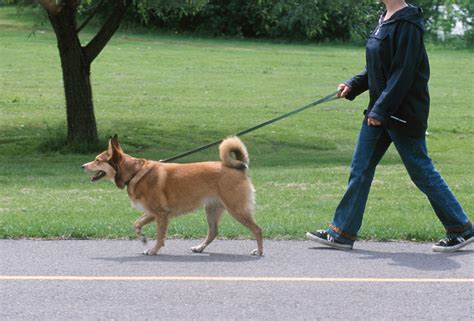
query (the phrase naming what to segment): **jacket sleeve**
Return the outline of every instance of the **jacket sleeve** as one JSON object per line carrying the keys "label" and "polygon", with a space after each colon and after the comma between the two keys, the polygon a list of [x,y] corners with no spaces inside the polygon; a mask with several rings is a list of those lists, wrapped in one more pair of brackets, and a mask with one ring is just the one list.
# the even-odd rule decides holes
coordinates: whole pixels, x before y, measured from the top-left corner
{"label": "jacket sleeve", "polygon": [[398,36],[395,40],[396,49],[392,59],[391,67],[388,75],[387,84],[380,96],[375,103],[368,116],[376,119],[385,124],[389,117],[395,113],[405,98],[413,84],[417,71],[417,65],[420,57],[423,39],[422,38],[422,31],[416,26],[409,22],[401,22],[398,32]]}
{"label": "jacket sleeve", "polygon": [[347,94],[345,98],[352,101],[353,100],[359,95],[368,90],[368,75],[367,70],[365,67],[364,71],[345,82],[344,83],[351,88],[351,91]]}

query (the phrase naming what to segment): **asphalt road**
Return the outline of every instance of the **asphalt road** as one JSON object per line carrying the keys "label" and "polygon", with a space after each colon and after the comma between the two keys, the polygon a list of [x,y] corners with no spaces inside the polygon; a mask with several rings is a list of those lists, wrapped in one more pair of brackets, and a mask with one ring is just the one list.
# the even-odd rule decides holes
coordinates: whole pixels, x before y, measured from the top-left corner
{"label": "asphalt road", "polygon": [[248,320],[459,320],[472,320],[474,309],[474,249],[472,245],[459,252],[450,254],[432,253],[431,244],[359,242],[353,251],[343,251],[320,248],[316,243],[297,241],[266,241],[266,257],[260,258],[247,255],[256,246],[254,241],[217,240],[202,254],[192,254],[188,248],[197,244],[197,240],[169,240],[159,256],[141,256],[142,246],[138,241],[60,241],[0,240],[0,320]]}

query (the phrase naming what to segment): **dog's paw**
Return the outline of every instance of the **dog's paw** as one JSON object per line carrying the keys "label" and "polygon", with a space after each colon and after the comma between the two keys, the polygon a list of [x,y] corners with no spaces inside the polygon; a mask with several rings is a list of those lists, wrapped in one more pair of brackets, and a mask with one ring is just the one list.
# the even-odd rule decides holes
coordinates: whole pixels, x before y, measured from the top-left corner
{"label": "dog's paw", "polygon": [[264,256],[263,252],[258,250],[259,249],[254,249],[251,253],[251,255],[256,256],[262,256],[262,257]]}
{"label": "dog's paw", "polygon": [[147,243],[147,238],[143,235],[140,236],[140,240],[145,246]]}
{"label": "dog's paw", "polygon": [[150,256],[158,254],[157,253],[157,251],[155,251],[152,249],[148,249],[144,251],[143,254],[144,255],[150,255]]}
{"label": "dog's paw", "polygon": [[202,253],[204,249],[204,247],[199,245],[197,246],[191,247],[191,251],[194,253]]}

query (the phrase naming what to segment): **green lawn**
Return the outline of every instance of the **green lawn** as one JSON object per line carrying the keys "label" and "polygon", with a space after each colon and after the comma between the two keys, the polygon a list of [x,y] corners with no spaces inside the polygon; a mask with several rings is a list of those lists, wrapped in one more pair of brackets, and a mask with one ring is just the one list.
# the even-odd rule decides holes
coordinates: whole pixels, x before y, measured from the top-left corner
{"label": "green lawn", "polygon": [[[280,44],[264,42],[199,38],[120,32],[91,66],[96,116],[101,139],[117,132],[127,153],[144,158],[161,159],[222,137],[281,114],[319,98],[335,90],[336,85],[364,67],[364,48],[338,45]],[[48,27],[28,38],[33,22],[29,10],[19,17],[12,8],[0,8],[0,237],[91,238],[133,238],[131,223],[140,214],[130,206],[126,193],[106,182],[92,184],[79,167],[96,155],[61,154],[48,147],[65,134],[65,112],[61,73],[55,38]],[[354,102],[338,101],[322,105],[243,137],[252,158],[250,174],[257,191],[256,219],[268,238],[302,238],[306,230],[326,227],[345,189],[352,152],[367,99],[365,94]],[[430,46],[432,107],[428,140],[432,158],[468,213],[474,213],[474,178],[472,161],[474,157],[474,115],[473,100],[474,60],[472,51],[451,51]],[[360,236],[366,239],[401,239],[432,240],[443,236],[443,230],[426,199],[411,182],[393,147],[378,168]],[[169,235],[175,237],[203,237],[208,228],[202,210],[194,214],[176,219],[170,226]],[[225,237],[250,237],[250,233],[226,215],[221,225],[221,235]],[[217,147],[181,160],[187,162],[218,159]],[[154,226],[145,229],[148,235],[154,235]]]}

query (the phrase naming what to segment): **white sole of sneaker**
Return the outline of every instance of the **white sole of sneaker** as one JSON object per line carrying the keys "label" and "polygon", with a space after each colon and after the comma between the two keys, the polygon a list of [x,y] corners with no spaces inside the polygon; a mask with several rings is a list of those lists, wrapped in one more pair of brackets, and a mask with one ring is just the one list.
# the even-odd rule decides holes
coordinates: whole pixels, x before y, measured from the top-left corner
{"label": "white sole of sneaker", "polygon": [[434,252],[438,252],[449,253],[457,251],[469,244],[474,242],[474,238],[472,236],[471,238],[464,242],[455,246],[447,247],[433,245],[432,249]]}
{"label": "white sole of sneaker", "polygon": [[351,245],[347,244],[343,244],[331,242],[317,237],[312,234],[308,232],[306,234],[306,238],[310,240],[314,241],[320,244],[330,247],[343,250],[350,250],[354,247]]}

